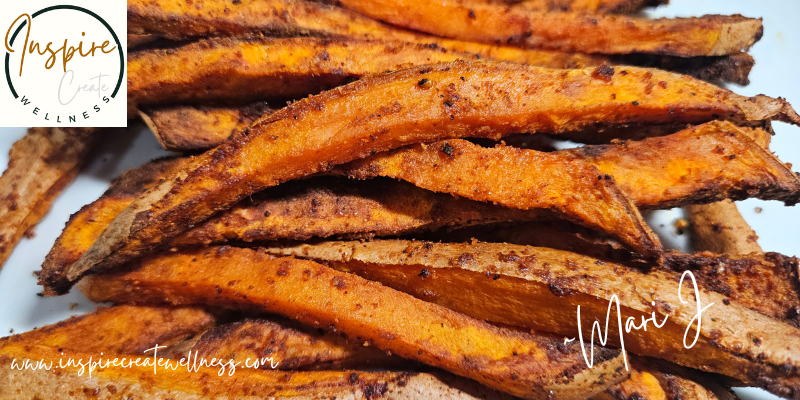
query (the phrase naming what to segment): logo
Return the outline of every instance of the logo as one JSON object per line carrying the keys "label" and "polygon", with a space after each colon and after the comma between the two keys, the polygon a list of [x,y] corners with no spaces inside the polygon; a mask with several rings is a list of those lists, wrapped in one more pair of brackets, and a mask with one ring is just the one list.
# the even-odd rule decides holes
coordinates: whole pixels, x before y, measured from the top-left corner
{"label": "logo", "polygon": [[4,5],[5,10],[0,18],[1,27],[5,28],[2,64],[3,80],[0,84],[0,127],[118,127],[127,125],[126,108],[126,36],[126,19],[125,2],[113,1],[82,1],[80,6],[69,4],[48,4],[44,1],[30,1]]}

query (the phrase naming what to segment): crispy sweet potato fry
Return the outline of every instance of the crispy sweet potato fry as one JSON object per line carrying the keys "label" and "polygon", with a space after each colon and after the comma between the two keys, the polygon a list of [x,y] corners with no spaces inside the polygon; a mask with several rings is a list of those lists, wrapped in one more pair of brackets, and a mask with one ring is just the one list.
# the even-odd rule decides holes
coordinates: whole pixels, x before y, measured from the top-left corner
{"label": "crispy sweet potato fry", "polygon": [[690,203],[705,203],[728,198],[738,200],[753,196],[765,199],[783,200],[787,205],[793,205],[800,201],[800,178],[770,152],[749,138],[749,133],[728,122],[714,121],[667,136],[609,145],[586,146],[567,151],[577,158],[594,164],[603,172],[613,176],[622,190],[635,201],[636,205],[643,208],[667,208]]}
{"label": "crispy sweet potato fry", "polygon": [[705,252],[692,255],[670,252],[665,257],[664,267],[679,273],[688,270],[694,271],[695,275],[704,288],[717,292],[744,306],[794,326],[800,327],[800,280],[798,276],[797,258],[789,258],[773,252],[763,254],[755,253],[747,255],[721,255]]}
{"label": "crispy sweet potato fry", "polygon": [[380,42],[346,39],[293,38],[277,39],[239,39],[223,38],[205,40],[176,48],[148,50],[132,54],[128,59],[128,113],[130,118],[137,107],[190,101],[223,100],[252,101],[266,99],[299,98],[331,88],[366,75],[418,65],[459,60],[476,60],[475,56],[417,44]]}
{"label": "crispy sweet potato fry", "polygon": [[643,67],[650,67],[668,70],[692,76],[703,80],[728,82],[743,85],[749,85],[749,74],[755,63],[753,57],[745,52],[727,56],[715,57],[693,57],[687,58],[667,56],[659,56],[639,54],[619,55],[610,57],[606,63],[614,65],[633,65]]}
{"label": "crispy sweet potato fry", "polygon": [[[606,54],[651,53],[688,57],[693,56],[715,56],[733,54],[746,50],[762,36],[763,30],[761,20],[735,16],[721,16],[717,15],[693,18],[647,20],[622,16],[582,15],[567,13],[553,13],[530,11],[519,5],[510,7],[469,1],[438,3],[414,0],[396,0],[388,2],[376,0],[339,0],[342,5],[371,17],[406,28],[454,39],[490,43],[508,43],[524,47]],[[448,15],[453,17],[442,21],[440,15]]]}
{"label": "crispy sweet potato fry", "polygon": [[130,50],[143,45],[154,41],[158,39],[158,36],[145,34],[127,34],[127,45],[129,50]]}
{"label": "crispy sweet potato fry", "polygon": [[518,4],[520,8],[532,11],[568,12],[588,14],[600,14],[617,13],[621,14],[638,12],[644,8],[656,6],[667,2],[660,0],[520,0],[501,1],[500,2],[511,4]]}
{"label": "crispy sweet potato fry", "polygon": [[[730,254],[735,255],[757,253],[764,253],[757,241],[758,237],[753,229],[746,222],[735,204],[730,200],[724,200],[716,203],[704,205],[690,205],[683,207],[687,218],[690,222],[690,227],[692,234],[692,243],[696,251],[709,251],[720,254]],[[749,129],[744,131],[764,149],[768,149],[771,141],[771,135],[763,129]]]}
{"label": "crispy sweet potato fry", "polygon": [[169,345],[178,343],[187,337],[205,331],[215,323],[215,318],[204,310],[193,307],[157,307],[121,305],[110,307],[100,307],[93,313],[73,317],[63,321],[28,332],[0,339],[0,346],[8,344],[36,344],[70,351],[121,354],[144,355],[144,351],[156,345]]}
{"label": "crispy sweet potato fry", "polygon": [[321,332],[313,331],[291,320],[273,319],[250,318],[218,326],[194,338],[177,344],[163,351],[167,357],[178,359],[189,356],[191,351],[202,358],[234,359],[238,360],[270,358],[270,362],[262,364],[260,368],[265,369],[296,370],[310,370],[384,368],[402,365],[402,359],[391,357],[371,346],[367,347],[348,341],[340,335],[332,332]]}
{"label": "crispy sweet potato fry", "polygon": [[94,128],[31,128],[24,137],[15,143],[10,150],[8,166],[0,178],[0,248],[0,269],[21,238],[34,227],[49,209],[52,203],[78,173],[97,136]]}
{"label": "crispy sweet potato fry", "polygon": [[706,205],[688,205],[683,207],[690,222],[690,226],[692,234],[692,240],[696,250],[709,251],[719,254],[747,254],[764,252],[757,241],[758,237],[739,212],[736,204],[729,200],[725,200],[720,202]]}
{"label": "crispy sweet potato fry", "polygon": [[[227,243],[231,240],[249,242],[282,239],[304,240],[314,237],[346,237],[353,238],[398,235],[450,226],[465,226],[512,220],[516,221],[553,218],[551,214],[537,210],[525,211],[500,207],[422,190],[408,183],[377,179],[366,182],[345,181],[341,178],[325,177],[299,182],[289,182],[252,196],[218,217],[210,220],[172,239],[169,245],[173,247]],[[100,235],[112,220],[127,206],[164,176],[163,171],[177,168],[188,159],[170,159],[148,164],[127,172],[115,181],[110,190],[94,203],[86,206],[73,216],[47,256],[43,268],[47,270],[64,269],[76,261]]]}
{"label": "crispy sweet potato fry", "polygon": [[596,396],[594,400],[627,400],[631,399],[664,400],[733,400],[739,399],[729,388],[718,382],[717,376],[700,371],[681,367],[658,360],[641,357],[632,357],[631,363],[632,369],[631,378],[609,389],[603,394]]}
{"label": "crispy sweet potato fry", "polygon": [[140,115],[147,125],[151,129],[161,145],[167,150],[174,151],[197,151],[210,149],[220,144],[237,132],[251,125],[261,116],[271,113],[272,109],[264,102],[258,102],[239,107],[228,107],[220,106],[212,107],[183,105],[142,111]]}
{"label": "crispy sweet potato fry", "polygon": [[576,223],[605,233],[619,240],[633,250],[648,257],[658,258],[660,244],[632,203],[616,186],[612,178],[605,179],[598,169],[576,158],[576,163],[564,162],[570,158],[561,152],[549,153],[505,147],[484,148],[463,140],[451,140],[425,145],[418,145],[380,154],[343,167],[349,176],[361,179],[377,176],[384,176],[406,180],[427,190],[449,193],[479,201],[491,202],[511,208],[524,209],[545,209]]}
{"label": "crispy sweet potato fry", "polygon": [[[122,212],[86,253],[63,274],[41,276],[47,294],[63,292],[85,273],[113,267],[160,246],[166,241],[251,194],[282,182],[311,174],[367,155],[413,143],[460,137],[480,137],[497,138],[510,133],[547,131],[556,133],[576,129],[595,122],[624,123],[696,122],[717,118],[736,118],[748,120],[778,119],[798,122],[800,118],[786,102],[764,96],[748,99],[693,79],[659,71],[628,68],[625,73],[611,74],[609,69],[556,71],[495,62],[456,62],[413,68],[367,78],[322,94],[299,101],[262,119],[245,133],[195,159],[183,169],[138,199]],[[696,96],[683,96],[689,90]]]}
{"label": "crispy sweet potato fry", "polygon": [[[666,136],[606,145],[585,146],[546,154],[551,157],[566,155],[595,166],[603,173],[612,176],[622,190],[638,207],[664,209],[691,203],[704,203],[727,198],[740,199],[751,197],[784,201],[788,205],[793,205],[800,201],[800,178],[770,152],[749,139],[747,133],[729,122],[714,121]],[[501,195],[501,185],[511,181],[503,175],[522,177],[513,183],[516,190],[525,190],[526,184],[520,180],[539,173],[531,161],[519,162],[527,157],[540,156],[540,152],[500,146],[490,149],[481,148],[463,140],[448,140],[427,145],[399,149],[340,166],[335,170],[360,179],[376,176],[385,176],[407,180],[429,190],[451,192],[460,196],[503,204],[502,200],[488,197]],[[502,165],[488,160],[501,154],[514,161]],[[491,174],[493,178],[470,182],[472,174]],[[466,192],[478,188],[477,194]]]}
{"label": "crispy sweet potato fry", "polygon": [[[196,371],[188,372],[185,366],[174,369],[159,368],[155,374],[152,364],[133,365],[126,368],[118,367],[98,368],[89,376],[88,367],[84,370],[72,365],[62,368],[58,367],[59,361],[67,362],[67,358],[87,362],[98,358],[96,353],[66,352],[62,355],[56,348],[32,343],[16,343],[0,347],[0,398],[11,400],[28,400],[34,398],[71,398],[77,395],[100,399],[139,398],[169,398],[177,400],[206,400],[229,398],[252,400],[268,398],[273,399],[373,399],[378,395],[396,399],[413,400],[429,393],[434,399],[473,400],[481,398],[505,398],[490,390],[458,380],[421,373],[407,372],[322,371],[302,372],[270,371],[239,368],[232,377],[227,374],[218,375],[219,368],[198,366]],[[54,366],[50,369],[18,369],[25,360]],[[124,356],[109,354],[102,357],[104,362]]]}
{"label": "crispy sweet potato fry", "polygon": [[607,57],[581,54],[530,50],[513,47],[445,39],[396,28],[341,8],[315,2],[297,0],[288,2],[280,0],[244,0],[234,4],[223,0],[205,0],[201,10],[186,2],[178,2],[131,0],[128,4],[128,31],[134,33],[148,33],[174,40],[180,40],[195,37],[222,36],[246,36],[254,34],[265,34],[275,36],[309,35],[327,37],[346,37],[358,39],[383,40],[412,43],[431,44],[455,51],[462,51],[478,54],[484,58],[558,68],[600,65]]}
{"label": "crispy sweet potato fry", "polygon": [[[339,0],[342,5],[379,20],[410,29],[455,39],[489,43],[507,43],[526,47],[578,52],[612,54],[644,53],[665,54],[685,57],[698,56],[715,56],[733,54],[746,50],[762,37],[763,31],[761,20],[746,18],[740,15],[730,16],[715,15],[696,18],[646,20],[622,16],[582,15],[566,13],[551,13],[526,10],[524,6],[505,7],[497,5],[466,1],[457,3],[433,3],[411,0],[396,0],[389,2],[373,0]],[[445,21],[439,20],[438,15],[452,15]]]}
{"label": "crispy sweet potato fry", "polygon": [[[702,306],[713,305],[702,312],[702,326],[691,321],[699,306],[685,287],[680,300],[678,288],[679,274],[665,271],[653,271],[648,273],[570,253],[548,249],[490,243],[468,244],[442,244],[395,240],[366,242],[334,242],[267,248],[273,254],[294,255],[325,262],[333,268],[352,272],[480,319],[575,337],[577,332],[576,307],[580,305],[584,331],[583,337],[588,341],[593,320],[600,320],[601,328],[613,294],[618,296],[622,322],[632,316],[637,323],[655,313],[663,327],[625,333],[627,350],[637,354],[662,358],[681,365],[727,375],[786,397],[800,397],[800,376],[796,373],[800,358],[799,330],[741,306],[717,293],[704,290],[696,291]],[[621,345],[616,316],[612,314],[607,336],[617,346]],[[685,349],[682,340],[686,329],[692,334],[699,329],[699,341],[690,349]],[[467,286],[471,290],[453,290]]]}
{"label": "crispy sweet potato fry", "polygon": [[360,39],[385,40],[436,45],[450,50],[474,53],[485,59],[514,62],[549,68],[578,68],[595,67],[602,64],[654,66],[694,76],[706,80],[719,79],[745,85],[753,61],[749,56],[737,54],[729,57],[698,57],[694,58],[672,57],[653,57],[646,55],[620,55],[614,56],[545,50],[536,50],[490,44],[460,41],[422,34],[393,27],[344,9],[314,2],[296,0],[289,2],[278,0],[245,0],[234,4],[223,0],[205,0],[201,10],[186,2],[175,2],[131,0],[128,4],[129,32],[146,32],[175,40],[195,37],[218,36],[242,36],[254,34],[264,34],[276,36],[308,35],[346,37]]}
{"label": "crispy sweet potato fry", "polygon": [[579,398],[593,394],[625,378],[620,353],[598,348],[594,355],[599,357],[593,368],[587,368],[576,344],[562,346],[559,339],[532,335],[493,326],[356,276],[335,271],[316,263],[292,258],[275,258],[260,251],[226,247],[220,247],[177,253],[167,253],[143,259],[129,272],[94,275],[83,281],[81,288],[88,297],[96,301],[137,302],[167,302],[175,304],[212,304],[226,307],[278,313],[312,326],[336,329],[359,341],[366,341],[394,354],[441,368],[511,394],[528,398]]}

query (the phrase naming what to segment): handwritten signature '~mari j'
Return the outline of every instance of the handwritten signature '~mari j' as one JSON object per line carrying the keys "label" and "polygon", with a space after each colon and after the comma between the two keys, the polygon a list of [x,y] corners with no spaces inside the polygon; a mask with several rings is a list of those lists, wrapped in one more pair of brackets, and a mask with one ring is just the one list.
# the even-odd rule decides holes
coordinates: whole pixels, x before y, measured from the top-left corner
{"label": "handwritten signature '~mari j'", "polygon": [[[623,326],[623,320],[618,296],[616,294],[611,297],[607,311],[604,330],[599,320],[595,320],[592,325],[589,354],[587,354],[581,323],[581,311],[580,304],[577,308],[578,335],[584,359],[589,367],[593,367],[595,335],[596,333],[600,345],[605,346],[609,338],[609,327],[612,317],[612,306],[616,308],[616,319],[619,336],[619,342],[626,368],[628,371],[628,362],[625,347],[624,334],[636,330],[646,330],[649,323],[653,324],[654,329],[664,327],[670,315],[666,315],[659,323],[654,310],[649,317],[641,316],[641,323],[637,325],[636,317],[628,317]],[[702,313],[715,303],[702,306],[696,279],[691,271],[684,271],[679,282],[678,291],[678,297],[681,303],[689,305],[689,301],[683,299],[681,292],[684,281],[688,275],[691,281],[695,298],[696,310],[684,333],[683,340],[683,345],[686,350],[693,347],[699,338],[702,324]],[[694,337],[690,344],[686,342],[693,326],[696,326]],[[565,339],[565,344],[574,341],[574,338]],[[655,301],[650,304],[655,306]]]}

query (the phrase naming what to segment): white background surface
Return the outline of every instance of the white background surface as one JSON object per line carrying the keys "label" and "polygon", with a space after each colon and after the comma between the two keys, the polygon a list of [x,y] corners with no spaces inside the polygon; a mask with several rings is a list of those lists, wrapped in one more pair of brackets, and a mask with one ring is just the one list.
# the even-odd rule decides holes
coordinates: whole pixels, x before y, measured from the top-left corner
{"label": "white background surface", "polygon": [[[69,216],[84,205],[97,199],[108,186],[110,180],[125,170],[166,154],[147,130],[138,128],[113,130],[94,153],[88,166],[53,205],[51,210],[35,229],[35,238],[23,239],[0,272],[0,337],[12,332],[20,332],[59,321],[71,315],[93,310],[94,306],[76,292],[57,298],[40,298],[35,295],[40,291],[32,272],[38,270],[46,254],[61,231]],[[765,35],[750,51],[757,61],[750,76],[751,84],[746,87],[731,87],[736,92],[745,95],[763,94],[784,97],[800,109],[800,84],[797,72],[800,65],[800,24],[800,1],[794,0],[715,0],[672,0],[672,4],[649,13],[654,16],[690,16],[710,13],[731,14],[740,13],[748,17],[764,17]],[[800,223],[800,208],[784,207],[782,203],[748,200],[739,203],[740,210],[759,235],[762,247],[768,251],[776,251],[789,255],[798,255],[798,227]],[[796,164],[795,171],[800,170],[800,128],[776,122],[772,148],[782,160]],[[681,214],[676,211],[661,211],[654,225],[665,244],[685,242],[685,237],[674,237],[672,223]],[[25,130],[17,128],[0,128],[0,166],[6,166],[8,151],[13,143],[23,135]],[[775,398],[756,388],[738,392],[744,398]],[[756,206],[762,209],[761,213],[755,213]]]}

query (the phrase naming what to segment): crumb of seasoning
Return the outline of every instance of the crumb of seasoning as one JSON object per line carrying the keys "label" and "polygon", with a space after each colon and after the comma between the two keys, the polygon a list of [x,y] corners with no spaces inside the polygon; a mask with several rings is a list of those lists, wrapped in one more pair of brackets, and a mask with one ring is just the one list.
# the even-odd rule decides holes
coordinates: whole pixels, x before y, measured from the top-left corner
{"label": "crumb of seasoning", "polygon": [[675,225],[677,235],[681,235],[684,233],[684,229],[688,228],[689,226],[689,221],[684,218],[679,218],[681,219],[677,219],[674,223],[674,227]]}
{"label": "crumb of seasoning", "polygon": [[9,331],[10,334],[13,334],[14,333],[14,329],[12,328],[10,328]]}
{"label": "crumb of seasoning", "polygon": [[445,143],[441,148],[441,151],[445,154],[449,156],[453,155],[454,149],[449,143]]}
{"label": "crumb of seasoning", "polygon": [[70,311],[74,311],[77,308],[79,304],[77,303],[70,303],[70,308],[69,306]]}
{"label": "crumb of seasoning", "polygon": [[763,211],[764,210],[760,207],[755,207],[754,210],[755,213],[758,214],[762,213]]}
{"label": "crumb of seasoning", "polygon": [[432,82],[428,79],[427,78],[423,78],[418,82],[418,86],[421,88],[426,89],[430,88],[432,86]]}
{"label": "crumb of seasoning", "polygon": [[30,229],[24,232],[24,237],[27,239],[31,239],[35,238],[36,234],[34,230],[32,229]]}

